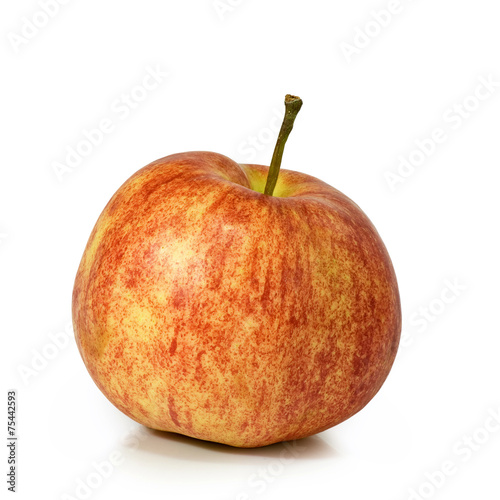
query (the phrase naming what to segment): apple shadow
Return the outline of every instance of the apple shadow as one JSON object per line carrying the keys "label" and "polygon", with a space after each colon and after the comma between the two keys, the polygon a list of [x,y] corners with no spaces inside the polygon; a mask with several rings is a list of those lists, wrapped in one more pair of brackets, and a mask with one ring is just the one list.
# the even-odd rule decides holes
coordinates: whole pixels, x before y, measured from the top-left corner
{"label": "apple shadow", "polygon": [[143,452],[187,461],[216,462],[225,463],[238,461],[243,462],[252,461],[252,457],[261,458],[281,458],[286,450],[300,460],[319,459],[338,455],[337,451],[320,437],[316,435],[293,441],[277,443],[258,448],[238,448],[223,444],[201,440],[179,434],[155,430],[143,427],[146,433],[144,438],[137,449]]}

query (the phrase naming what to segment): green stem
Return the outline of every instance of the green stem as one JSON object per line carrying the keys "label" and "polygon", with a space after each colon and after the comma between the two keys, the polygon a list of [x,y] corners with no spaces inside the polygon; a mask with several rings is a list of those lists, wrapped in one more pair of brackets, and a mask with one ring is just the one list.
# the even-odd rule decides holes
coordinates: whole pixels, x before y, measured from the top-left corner
{"label": "green stem", "polygon": [[279,134],[269,170],[264,193],[272,196],[278,179],[283,154],[286,142],[293,128],[294,121],[302,106],[303,102],[299,97],[287,94],[285,98],[285,104],[286,108],[284,120]]}

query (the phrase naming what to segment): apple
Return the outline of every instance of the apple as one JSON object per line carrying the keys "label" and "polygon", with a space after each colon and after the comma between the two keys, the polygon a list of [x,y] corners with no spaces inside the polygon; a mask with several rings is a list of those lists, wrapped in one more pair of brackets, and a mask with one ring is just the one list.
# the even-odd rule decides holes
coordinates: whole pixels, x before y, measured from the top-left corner
{"label": "apple", "polygon": [[147,427],[239,447],[256,447],[302,438],[330,428],[357,413],[373,398],[389,374],[397,351],[401,328],[401,309],[396,276],[386,248],[372,223],[359,207],[341,192],[312,176],[280,168],[284,146],[303,101],[287,95],[285,118],[270,167],[240,164],[213,152],[188,152],[164,157],[139,170],[118,189],[102,212],[90,236],[76,276],[72,301],[74,329],[79,352],[95,384],[120,411]]}

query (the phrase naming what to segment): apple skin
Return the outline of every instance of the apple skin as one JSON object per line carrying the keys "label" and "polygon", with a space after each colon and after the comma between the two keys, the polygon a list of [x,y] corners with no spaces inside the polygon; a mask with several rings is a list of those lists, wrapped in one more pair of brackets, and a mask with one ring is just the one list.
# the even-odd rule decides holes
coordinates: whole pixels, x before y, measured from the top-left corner
{"label": "apple skin", "polygon": [[111,198],[94,227],[78,269],[73,294],[73,318],[76,341],[86,367],[97,386],[120,411],[147,427],[240,447],[256,447],[305,437],[337,425],[362,409],[379,390],[391,369],[398,347],[401,328],[401,309],[396,277],[387,250],[372,223],[355,203],[331,186],[311,176],[282,169],[273,197],[263,194],[268,167],[238,164],[223,155],[209,152],[192,152],[172,155],[151,163],[130,177]]}

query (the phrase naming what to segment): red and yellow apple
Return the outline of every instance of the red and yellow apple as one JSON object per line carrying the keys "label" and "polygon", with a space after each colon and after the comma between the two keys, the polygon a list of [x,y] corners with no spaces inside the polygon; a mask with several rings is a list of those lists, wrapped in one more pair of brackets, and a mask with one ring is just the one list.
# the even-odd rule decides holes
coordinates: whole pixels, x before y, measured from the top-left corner
{"label": "red and yellow apple", "polygon": [[396,278],[387,250],[372,223],[355,203],[331,186],[309,175],[281,169],[272,195],[264,194],[269,167],[239,164],[222,155],[205,151],[169,155],[139,170],[118,189],[101,214],[93,230],[77,272],[73,296],[73,320],[77,344],[86,367],[99,389],[123,413],[148,427],[240,447],[254,447],[305,437],[332,427],[358,412],[372,399],[386,379],[395,358],[401,330],[401,312]]}

